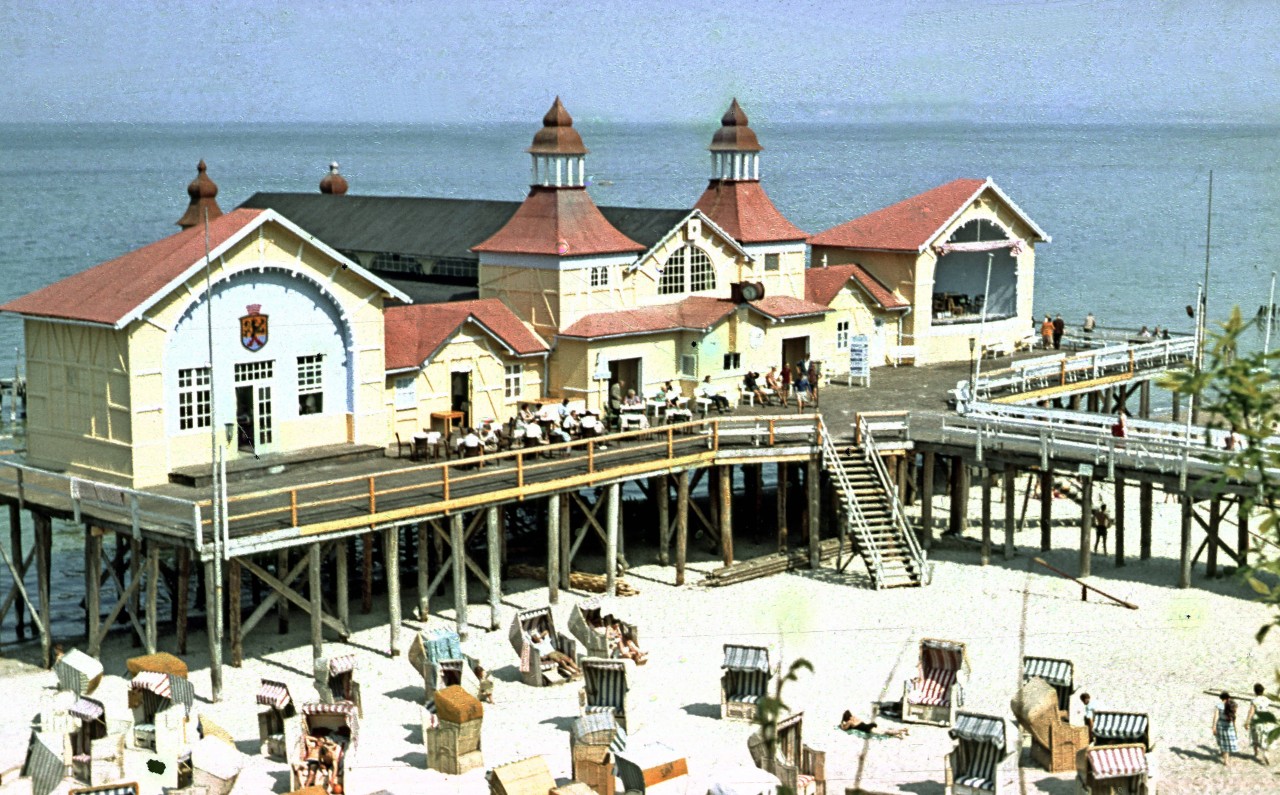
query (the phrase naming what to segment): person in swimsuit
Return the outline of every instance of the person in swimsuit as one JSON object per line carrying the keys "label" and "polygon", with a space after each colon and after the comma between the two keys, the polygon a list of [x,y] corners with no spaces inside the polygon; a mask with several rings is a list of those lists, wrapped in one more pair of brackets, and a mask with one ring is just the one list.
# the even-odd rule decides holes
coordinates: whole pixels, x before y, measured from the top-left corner
{"label": "person in swimsuit", "polygon": [[888,729],[878,732],[876,723],[863,721],[853,715],[851,711],[845,710],[839,728],[844,731],[857,731],[868,734],[878,734],[891,737],[904,738],[909,734],[909,728]]}

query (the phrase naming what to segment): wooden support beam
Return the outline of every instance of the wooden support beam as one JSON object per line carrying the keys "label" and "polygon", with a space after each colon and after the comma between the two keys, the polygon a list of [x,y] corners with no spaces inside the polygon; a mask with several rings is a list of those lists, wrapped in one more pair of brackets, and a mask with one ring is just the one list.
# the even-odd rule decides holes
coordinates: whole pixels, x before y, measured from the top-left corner
{"label": "wooden support beam", "polygon": [[[0,559],[2,559],[14,582],[14,586],[29,605],[35,603],[27,592],[22,578],[19,574],[16,565],[10,559],[2,544],[0,544]],[[39,634],[45,634],[44,626],[41,622],[41,616],[37,611],[31,614],[32,623]]]}
{"label": "wooden support beam", "polygon": [[[11,548],[17,567],[19,580],[25,573],[27,568],[25,563],[26,559],[23,554],[23,542],[21,524],[21,508],[17,502],[9,502],[8,509]],[[19,641],[26,639],[26,614],[29,608],[29,604],[26,598],[20,592],[16,602],[16,634]]]}
{"label": "wooden support beam", "polygon": [[1140,389],[1139,417],[1145,419],[1149,418],[1151,413],[1151,381],[1142,381]]}
{"label": "wooden support beam", "polygon": [[416,581],[416,593],[418,601],[415,618],[420,622],[425,623],[429,620],[429,605],[430,599],[429,582],[430,568],[429,557],[430,551],[428,522],[423,521],[416,524],[416,533],[417,541],[416,546],[417,564]]}
{"label": "wooden support beam", "polygon": [[242,606],[240,596],[242,587],[241,574],[241,563],[239,559],[233,558],[227,562],[228,570],[228,600],[229,604],[228,623],[228,632],[230,640],[230,663],[233,667],[240,668],[243,663]]}
{"label": "wooden support beam", "polygon": [[1208,536],[1211,542],[1208,546],[1208,551],[1206,571],[1206,577],[1211,579],[1217,577],[1218,559],[1218,549],[1219,535],[1222,513],[1221,503],[1219,496],[1214,496],[1210,501],[1210,517],[1207,529]]}
{"label": "wooden support beam", "polygon": [[675,584],[679,586],[685,584],[685,572],[687,553],[688,526],[689,486],[689,475],[688,470],[682,470],[677,476],[676,531],[676,569]]}
{"label": "wooden support beam", "polygon": [[[220,701],[223,681],[222,660],[222,641],[218,628],[219,617],[216,615],[220,608],[217,592],[217,583],[216,562],[211,560],[204,563],[204,580],[206,623],[206,633],[209,649],[211,685],[213,702]],[[107,621],[108,628],[114,619]]]}
{"label": "wooden support beam", "polygon": [[1123,476],[1117,475],[1114,482],[1115,490],[1115,518],[1114,523],[1115,531],[1116,567],[1120,568],[1126,566],[1125,555],[1126,515],[1126,500],[1127,482]]}
{"label": "wooden support beam", "polygon": [[820,534],[821,503],[820,468],[818,459],[816,455],[809,459],[807,466],[806,479],[806,490],[808,498],[807,532],[809,549],[809,560],[811,569],[818,569],[821,563]]}
{"label": "wooden support beam", "polygon": [[[496,631],[500,628],[499,617],[499,608],[501,600],[501,564],[500,557],[502,526],[501,507],[491,506],[486,509],[487,533],[488,583],[490,615],[490,631]],[[558,558],[558,549],[550,551],[549,556]]]}
{"label": "wooden support beam", "polygon": [[[286,579],[282,581],[256,564],[249,558],[242,558],[241,563],[244,569],[260,579],[273,591],[244,623],[242,630],[247,636],[251,629],[265,614],[272,604],[273,599],[283,598],[310,615],[311,608],[310,593],[306,599],[289,584],[306,570],[310,575],[311,554],[309,552],[296,561],[293,569],[286,573]],[[345,635],[348,630],[334,617],[324,613],[322,608],[320,613],[322,623],[340,636]],[[328,550],[320,549],[317,553],[322,560]]]}
{"label": "wooden support beam", "polygon": [[1090,412],[1095,413],[1099,412],[1100,395],[1098,390],[1088,392],[1087,409]]}
{"label": "wooden support beam", "polygon": [[562,590],[567,590],[570,586],[571,562],[571,499],[568,493],[559,495],[560,505],[558,538],[560,546],[560,581],[559,585]]}
{"label": "wooden support beam", "polygon": [[1054,476],[1052,464],[1048,470],[1041,472],[1039,479],[1040,497],[1040,543],[1041,551],[1049,551],[1051,547],[1052,510],[1053,506]]}
{"label": "wooden support beam", "polygon": [[1250,546],[1250,532],[1249,528],[1250,520],[1248,505],[1246,499],[1239,499],[1238,504],[1238,534],[1237,561],[1239,566],[1244,567],[1248,565],[1248,553]]}
{"label": "wooden support beam", "polygon": [[1081,510],[1080,527],[1079,577],[1083,578],[1091,575],[1091,569],[1093,534],[1092,510],[1093,506],[1093,478],[1083,475],[1080,479],[1080,506]]}
{"label": "wooden support beam", "polygon": [[51,625],[51,521],[50,516],[32,511],[36,556],[37,578],[37,597],[39,604],[39,623],[43,665],[47,670],[53,666],[53,655]]}
{"label": "wooden support beam", "polygon": [[338,622],[347,630],[341,634],[343,641],[350,637],[350,609],[349,582],[348,549],[351,540],[344,538],[336,541],[333,545],[336,611]]}
{"label": "wooden support beam", "polygon": [[158,625],[158,607],[157,603],[158,587],[160,576],[159,553],[159,546],[153,541],[147,541],[146,546],[146,611],[145,615],[146,637],[145,647],[149,655],[157,652]]}
{"label": "wooden support beam", "polygon": [[467,622],[467,607],[466,556],[462,513],[454,513],[450,518],[450,538],[456,622],[456,630],[460,639],[466,640],[469,634],[469,628]]}
{"label": "wooden support beam", "polygon": [[1192,501],[1189,493],[1184,492],[1180,497],[1181,507],[1180,560],[1178,587],[1183,589],[1191,587],[1191,553],[1192,511]]}
{"label": "wooden support beam", "polygon": [[1151,558],[1152,538],[1153,504],[1153,484],[1148,481],[1142,481],[1139,486],[1140,530],[1140,560],[1147,560]]}
{"label": "wooden support beam", "polygon": [[776,465],[776,492],[777,514],[778,552],[785,553],[788,549],[788,514],[787,497],[789,474],[789,463],[780,461]]}
{"label": "wooden support beam", "polygon": [[373,549],[375,536],[374,532],[370,531],[363,534],[361,547],[362,555],[361,610],[362,614],[370,614],[372,610]]}
{"label": "wooden support beam", "polygon": [[[289,607],[290,601],[286,599],[275,599],[277,606],[277,633],[283,635],[288,633],[290,629]],[[275,566],[275,576],[287,582],[285,576],[289,570],[289,551],[285,549],[277,550]],[[272,595],[267,596],[269,602]]]}
{"label": "wooden support beam", "polygon": [[992,539],[992,473],[984,466],[980,471],[981,489],[981,511],[982,535],[980,553],[980,564],[984,566],[989,565]]}
{"label": "wooden support beam", "polygon": [[933,483],[936,453],[932,450],[923,452],[923,460],[921,490],[922,499],[921,508],[921,515],[920,544],[925,551],[931,549],[933,541]]}
{"label": "wooden support beam", "polygon": [[963,533],[968,523],[968,496],[970,481],[969,470],[963,459],[957,456],[952,458],[950,505],[949,525],[948,533],[956,535]]}
{"label": "wooden support beam", "polygon": [[616,596],[617,592],[618,542],[619,518],[621,505],[620,484],[615,482],[607,486],[606,526],[607,524],[605,559],[606,593],[610,596]]}
{"label": "wooden support beam", "polygon": [[753,540],[757,543],[762,543],[767,526],[764,510],[763,464],[754,464],[747,467],[747,471],[751,473],[750,489],[752,496],[752,516]]}
{"label": "wooden support beam", "polygon": [[719,517],[720,525],[721,549],[724,565],[729,567],[734,561],[732,509],[733,477],[732,465],[719,467]]}
{"label": "wooden support beam", "polygon": [[673,528],[670,516],[670,496],[667,475],[664,473],[650,478],[650,485],[651,499],[656,500],[657,518],[659,533],[658,561],[660,565],[665,566],[669,564],[669,549]]}
{"label": "wooden support beam", "polygon": [[315,543],[308,546],[308,587],[309,603],[307,608],[310,616],[310,637],[312,649],[312,659],[323,657],[322,651],[323,637],[322,633],[323,621],[321,578],[321,553],[320,544]]}
{"label": "wooden support beam", "polygon": [[1004,526],[1004,545],[1003,556],[1006,561],[1013,558],[1015,550],[1016,512],[1016,472],[1012,464],[1007,464],[1003,474],[1003,490],[1005,514]]}
{"label": "wooden support beam", "polygon": [[548,600],[550,604],[558,604],[559,594],[560,541],[559,537],[560,525],[560,495],[552,494],[546,498],[547,502],[546,520],[547,540],[547,559],[546,572],[548,592]]}
{"label": "wooden support beam", "polygon": [[[191,550],[184,546],[179,546],[176,551],[177,557],[176,615],[175,619],[178,651],[179,655],[187,654],[190,577]],[[99,560],[101,556],[101,541],[99,537]]]}
{"label": "wooden support beam", "polygon": [[[142,646],[145,633],[141,629],[143,619],[140,614],[140,603],[141,589],[136,589],[129,603],[129,614],[130,620],[138,631],[131,637],[131,645],[136,648]],[[141,538],[130,536],[128,545],[129,553],[128,569],[131,582],[140,578],[141,572]]]}
{"label": "wooden support beam", "polygon": [[388,597],[389,621],[389,655],[394,658],[400,655],[400,633],[402,617],[402,604],[400,584],[400,527],[395,526],[384,529],[384,551]]}
{"label": "wooden support beam", "polygon": [[1181,395],[1177,392],[1172,392],[1172,421],[1176,424],[1182,421]]}
{"label": "wooden support beam", "polygon": [[[94,640],[99,637],[101,620],[101,583],[102,531],[96,527],[85,525],[85,581],[86,593],[85,597],[87,622],[86,636],[89,640],[89,655],[96,658],[101,654],[101,648],[95,646]],[[180,635],[180,643],[185,643],[185,614]]]}

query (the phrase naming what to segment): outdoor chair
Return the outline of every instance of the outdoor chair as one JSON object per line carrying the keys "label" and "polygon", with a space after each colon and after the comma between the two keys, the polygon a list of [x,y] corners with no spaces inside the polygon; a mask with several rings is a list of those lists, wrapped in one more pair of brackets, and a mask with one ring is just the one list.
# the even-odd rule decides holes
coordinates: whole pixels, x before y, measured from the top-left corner
{"label": "outdoor chair", "polygon": [[630,748],[615,754],[615,762],[618,775],[622,782],[624,793],[642,795],[663,795],[679,793],[683,795],[688,781],[688,767],[686,758],[665,744],[656,743]]}
{"label": "outdoor chair", "polygon": [[1144,746],[1140,744],[1119,744],[1097,747],[1092,747],[1080,753],[1077,769],[1077,780],[1079,792],[1085,795],[1146,795],[1154,790],[1149,781],[1149,764]]}
{"label": "outdoor chair", "polygon": [[434,712],[423,709],[423,732],[429,768],[451,775],[458,775],[484,766],[481,745],[483,707],[475,696],[458,686],[454,685],[442,689],[437,693],[432,705]]}
{"label": "outdoor chair", "polygon": [[129,705],[132,709],[134,722],[130,747],[154,752],[159,756],[175,759],[186,754],[192,738],[188,732],[189,717],[194,701],[194,688],[185,677],[153,671],[139,671],[130,681]]}
{"label": "outdoor chair", "polygon": [[82,695],[70,708],[69,715],[80,723],[70,738],[70,745],[72,774],[79,781],[91,785],[117,781],[124,776],[124,743],[129,723],[122,721],[107,722],[104,703]]}
{"label": "outdoor chair", "polygon": [[213,736],[206,736],[194,744],[191,753],[192,781],[191,789],[193,793],[199,792],[208,795],[229,795],[233,789],[244,764],[244,756],[235,748],[234,744]]}
{"label": "outdoor chair", "polygon": [[287,756],[288,739],[297,712],[287,685],[278,681],[263,679],[255,699],[260,708],[258,714],[260,753],[265,756],[282,760]]}
{"label": "outdoor chair", "polygon": [[997,717],[961,711],[956,717],[955,726],[948,732],[955,742],[952,751],[945,756],[945,795],[997,795],[1014,792],[1016,786],[1016,770],[1012,770],[1005,760],[1014,758],[1017,747],[1009,743],[1004,720]]}
{"label": "outdoor chair", "polygon": [[354,704],[360,716],[363,717],[361,690],[360,684],[355,680],[355,672],[357,665],[356,655],[348,654],[328,658],[320,657],[315,659],[314,664],[315,683],[320,701],[327,703],[346,701]]}
{"label": "outdoor chair", "polygon": [[485,777],[489,784],[491,795],[546,795],[557,785],[551,773],[545,759],[541,756],[534,756],[496,766],[487,772]]}
{"label": "outdoor chair", "polygon": [[585,657],[580,660],[583,676],[583,688],[579,693],[580,715],[607,713],[614,715],[617,724],[629,734],[635,733],[640,726],[635,707],[637,700],[632,697],[627,668],[633,664],[620,659],[606,659]]}
{"label": "outdoor chair", "polygon": [[625,617],[625,609],[618,598],[605,595],[599,595],[575,604],[571,609],[568,625],[570,633],[579,642],[582,657],[615,658],[621,656],[617,646],[608,639],[606,627],[609,622],[616,621],[621,628],[623,636],[639,645],[639,635],[637,626]]}
{"label": "outdoor chair", "polygon": [[1069,711],[1071,695],[1075,692],[1073,663],[1069,660],[1030,656],[1023,656],[1023,682],[1037,677],[1044,680],[1055,689],[1057,695],[1058,709],[1064,712]]}
{"label": "outdoor chair", "polygon": [[531,633],[536,630],[546,630],[554,648],[572,659],[576,659],[577,643],[575,639],[556,630],[550,607],[539,607],[518,612],[513,618],[509,633],[509,639],[520,660],[520,670],[524,683],[536,687],[569,681],[569,677],[560,674],[558,664],[549,660],[543,660],[540,653],[531,640]]}
{"label": "outdoor chair", "polygon": [[1034,762],[1055,773],[1070,771],[1076,769],[1078,752],[1090,744],[1088,727],[1071,725],[1063,711],[1059,709],[1058,693],[1052,685],[1041,677],[1034,677],[1024,682],[1011,704],[1011,708],[1020,725],[1031,735],[1031,755]]}
{"label": "outdoor chair", "polygon": [[430,705],[434,700],[436,692],[450,686],[458,685],[475,698],[483,700],[492,693],[493,683],[487,672],[482,681],[475,673],[478,663],[476,659],[463,653],[459,636],[454,629],[439,628],[418,633],[411,642],[408,654],[409,663],[423,676],[425,694],[424,703]]}
{"label": "outdoor chair", "polygon": [[721,679],[721,718],[726,719],[753,721],[756,716],[759,701],[767,695],[771,681],[777,670],[770,667],[768,649],[764,647],[724,644],[724,656]]}
{"label": "outdoor chair", "polygon": [[[332,703],[310,702],[301,706],[301,731],[296,741],[290,745],[288,759],[292,788],[296,790],[305,787],[319,786],[332,795],[342,792],[363,791],[359,785],[356,761],[359,735],[358,708],[350,701],[337,701]],[[315,742],[328,739],[337,745],[332,767],[324,766],[318,756]]]}
{"label": "outdoor chair", "polygon": [[969,669],[964,643],[924,638],[920,643],[918,670],[917,676],[905,682],[901,709],[903,721],[949,726],[954,723],[957,709],[963,705],[963,686],[967,681]]}
{"label": "outdoor chair", "polygon": [[55,662],[54,667],[59,689],[69,691],[78,696],[92,695],[102,680],[103,667],[100,661],[76,649],[72,649],[58,658]]}
{"label": "outdoor chair", "polygon": [[816,750],[803,743],[803,713],[797,713],[781,720],[777,724],[774,760],[768,760],[764,739],[758,730],[748,738],[748,749],[752,759],[757,767],[774,775],[796,795],[826,795],[825,768],[825,751]]}
{"label": "outdoor chair", "polygon": [[1093,718],[1093,744],[1097,746],[1140,743],[1149,753],[1155,746],[1151,741],[1149,714],[1143,713],[1108,711],[1096,711]]}
{"label": "outdoor chair", "polygon": [[583,715],[573,721],[570,727],[570,744],[573,779],[586,783],[599,795],[612,795],[615,789],[614,754],[626,749],[627,737],[625,730],[620,728],[614,714],[610,712],[596,712]]}

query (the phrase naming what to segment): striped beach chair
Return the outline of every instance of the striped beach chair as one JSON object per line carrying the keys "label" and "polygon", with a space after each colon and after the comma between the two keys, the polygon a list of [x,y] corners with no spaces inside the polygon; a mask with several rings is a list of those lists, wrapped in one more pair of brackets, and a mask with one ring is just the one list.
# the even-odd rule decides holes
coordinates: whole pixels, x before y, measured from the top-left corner
{"label": "striped beach chair", "polygon": [[182,675],[141,669],[130,681],[129,703],[134,717],[130,747],[146,751],[154,751],[158,756],[175,758],[187,754],[191,738],[188,732],[189,717],[194,703],[194,686]]}
{"label": "striped beach chair", "polygon": [[574,605],[571,609],[568,626],[570,632],[578,642],[584,657],[611,658],[620,656],[617,647],[609,641],[606,633],[605,622],[615,621],[620,625],[623,634],[639,645],[639,635],[637,625],[626,618],[624,609],[617,598],[602,594],[585,600]]}
{"label": "striped beach chair", "polygon": [[436,692],[450,686],[458,685],[475,697],[482,700],[492,691],[493,685],[488,674],[482,682],[474,673],[478,660],[463,653],[459,636],[454,629],[438,628],[416,634],[411,643],[408,654],[409,663],[423,676],[426,704],[432,704]]}
{"label": "striped beach chair", "polygon": [[292,719],[298,714],[286,683],[262,678],[255,700],[259,706],[258,721],[260,744],[260,754],[272,758],[283,760],[287,757],[287,740],[286,735]]}
{"label": "striped beach chair", "polygon": [[1069,660],[1031,656],[1023,656],[1023,682],[1028,681],[1033,678],[1041,678],[1053,687],[1057,693],[1059,711],[1068,711],[1070,707],[1070,699],[1075,690],[1074,683],[1074,664]]}
{"label": "striped beach chair", "polygon": [[620,727],[628,733],[636,733],[640,722],[633,706],[636,700],[631,697],[627,666],[632,664],[622,660],[585,657],[580,660],[584,685],[579,694],[580,714],[584,716],[602,713],[612,714]]}
{"label": "striped beach chair", "polygon": [[998,717],[960,711],[956,717],[955,724],[949,733],[955,742],[952,751],[945,756],[945,795],[995,795],[1013,791],[1016,778],[1004,763],[1017,749],[1010,747],[1005,721]]}
{"label": "striped beach chair", "polygon": [[721,681],[721,718],[726,719],[751,721],[755,719],[759,701],[767,695],[771,682],[777,671],[770,666],[769,651],[766,647],[724,644]]}
{"label": "striped beach chair", "polygon": [[63,751],[64,737],[48,732],[33,732],[22,770],[20,775],[31,780],[31,792],[35,795],[49,795],[61,784],[68,773]]}
{"label": "striped beach chair", "polygon": [[[337,701],[332,703],[312,702],[301,705],[301,732],[296,741],[288,746],[288,760],[291,776],[291,787],[296,790],[306,786],[323,786],[330,792],[346,791],[351,792],[357,791],[356,764],[359,735],[359,718],[357,705],[347,701]],[[308,751],[308,740],[313,737],[324,737],[337,743],[337,782],[330,780],[331,771],[324,769]]]}
{"label": "striped beach chair", "polygon": [[917,676],[905,682],[901,709],[903,721],[949,726],[954,723],[957,709],[963,705],[963,686],[967,681],[969,669],[964,643],[933,639],[923,639],[920,643],[920,653]]}
{"label": "striped beach chair", "polygon": [[1110,711],[1097,711],[1094,715],[1093,723],[1094,745],[1101,746],[1138,743],[1149,753],[1154,747],[1150,737],[1149,715],[1145,713]]}
{"label": "striped beach chair", "polygon": [[326,703],[333,703],[345,701],[355,705],[359,716],[363,717],[361,690],[360,683],[356,680],[357,658],[354,653],[327,658],[318,656],[314,661],[313,673],[319,700]]}
{"label": "striped beach chair", "polygon": [[556,650],[573,659],[577,659],[577,643],[575,639],[556,630],[552,612],[549,606],[524,610],[515,614],[509,632],[509,640],[520,660],[520,671],[525,684],[537,687],[568,681],[567,677],[560,675],[556,663],[543,659],[531,640],[531,633],[540,628],[546,629]]}
{"label": "striped beach chair", "polygon": [[82,695],[70,709],[69,714],[79,721],[79,726],[71,739],[72,763],[72,773],[77,780],[89,785],[101,784],[121,779],[124,775],[124,744],[128,723],[114,720],[108,725],[104,703]]}
{"label": "striped beach chair", "polygon": [[758,730],[748,738],[748,751],[753,761],[758,768],[774,775],[796,795],[825,795],[825,752],[813,749],[803,743],[803,713],[797,713],[778,721],[776,732],[775,759],[767,759],[764,739]]}
{"label": "striped beach chair", "polygon": [[79,696],[91,695],[100,683],[103,675],[103,665],[97,660],[75,648],[58,658],[54,665],[54,669],[60,690],[68,690]]}
{"label": "striped beach chair", "polygon": [[1148,795],[1149,790],[1153,790],[1149,782],[1149,768],[1145,747],[1141,744],[1121,744],[1090,748],[1080,754],[1077,775],[1080,792],[1089,795]]}

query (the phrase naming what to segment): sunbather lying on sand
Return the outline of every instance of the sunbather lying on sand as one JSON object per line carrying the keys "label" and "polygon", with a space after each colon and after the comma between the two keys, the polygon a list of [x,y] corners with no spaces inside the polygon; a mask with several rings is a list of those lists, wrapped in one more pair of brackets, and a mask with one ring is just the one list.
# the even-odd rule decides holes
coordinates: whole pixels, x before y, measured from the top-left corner
{"label": "sunbather lying on sand", "polygon": [[899,738],[903,738],[909,734],[909,728],[887,729],[877,732],[877,724],[873,722],[865,722],[853,715],[851,711],[847,710],[843,714],[840,729],[847,732],[853,730],[868,734],[877,734]]}

